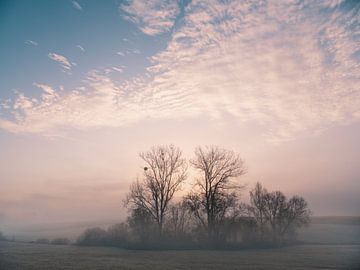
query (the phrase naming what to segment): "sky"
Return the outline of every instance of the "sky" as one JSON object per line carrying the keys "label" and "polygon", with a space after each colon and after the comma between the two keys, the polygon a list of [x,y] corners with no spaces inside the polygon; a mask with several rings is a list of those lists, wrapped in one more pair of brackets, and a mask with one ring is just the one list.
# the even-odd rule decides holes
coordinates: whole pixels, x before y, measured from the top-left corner
{"label": "sky", "polygon": [[[122,202],[130,183],[141,176],[143,164],[138,154],[154,145],[173,144],[181,148],[186,158],[192,158],[195,146],[215,145],[236,151],[244,159],[248,173],[240,179],[248,188],[243,193],[243,200],[247,200],[248,190],[259,180],[270,190],[281,190],[288,196],[298,194],[304,197],[315,215],[360,215],[360,55],[360,2],[347,0],[302,1],[170,0],[128,1],[110,0],[4,1],[0,1],[0,229],[29,224],[75,222],[123,219],[126,213]],[[191,186],[194,175],[192,171],[182,193]]]}

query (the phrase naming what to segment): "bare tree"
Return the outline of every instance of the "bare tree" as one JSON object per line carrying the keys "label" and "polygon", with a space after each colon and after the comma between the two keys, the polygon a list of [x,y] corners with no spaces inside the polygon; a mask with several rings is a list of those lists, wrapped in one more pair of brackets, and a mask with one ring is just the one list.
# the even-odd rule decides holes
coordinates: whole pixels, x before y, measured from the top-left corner
{"label": "bare tree", "polygon": [[143,181],[136,181],[132,186],[126,200],[126,204],[132,204],[133,206],[142,208],[149,212],[157,224],[159,236],[161,237],[163,229],[164,219],[168,209],[169,204],[173,197],[175,192],[179,190],[186,177],[187,166],[186,161],[182,156],[181,150],[171,145],[167,146],[159,146],[153,147],[150,151],[139,154],[140,156],[146,164],[144,168],[144,177]]}
{"label": "bare tree", "polygon": [[282,217],[283,221],[281,223],[281,227],[279,232],[282,239],[291,229],[295,229],[299,227],[306,226],[310,222],[310,218],[311,212],[308,207],[308,205],[304,198],[303,198],[299,196],[292,196],[294,197],[290,198],[287,204],[286,210]]}
{"label": "bare tree", "polygon": [[295,196],[287,200],[286,196],[281,192],[277,191],[269,193],[260,183],[257,183],[254,189],[250,193],[250,206],[249,208],[252,215],[255,219],[260,231],[260,240],[264,240],[264,233],[265,229],[269,229],[272,236],[272,240],[276,243],[281,244],[285,236],[291,232],[293,232],[298,228],[305,225],[309,222],[310,214],[307,203],[302,197]]}
{"label": "bare tree", "polygon": [[212,146],[204,148],[198,147],[195,151],[195,158],[191,162],[194,168],[200,172],[202,176],[197,180],[196,185],[200,191],[196,193],[192,193],[187,196],[187,202],[194,215],[204,227],[207,231],[209,240],[216,240],[219,232],[219,226],[227,214],[229,209],[235,205],[237,196],[233,192],[243,187],[238,183],[232,180],[244,174],[245,170],[243,161],[238,155],[231,151]]}
{"label": "bare tree", "polygon": [[265,194],[266,206],[266,217],[271,227],[274,242],[278,242],[279,241],[278,237],[280,234],[281,228],[285,214],[286,214],[287,204],[285,195],[282,192],[278,191],[277,191]]}
{"label": "bare tree", "polygon": [[268,194],[267,190],[258,182],[256,184],[254,189],[250,191],[250,205],[249,209],[251,213],[254,217],[258,226],[260,235],[260,241],[262,241],[264,237],[264,233],[267,221],[266,215],[267,205],[266,194]]}
{"label": "bare tree", "polygon": [[184,237],[188,231],[191,221],[190,213],[189,212],[185,202],[183,201],[171,205],[169,209],[169,214],[167,220],[167,228],[170,234],[175,238]]}

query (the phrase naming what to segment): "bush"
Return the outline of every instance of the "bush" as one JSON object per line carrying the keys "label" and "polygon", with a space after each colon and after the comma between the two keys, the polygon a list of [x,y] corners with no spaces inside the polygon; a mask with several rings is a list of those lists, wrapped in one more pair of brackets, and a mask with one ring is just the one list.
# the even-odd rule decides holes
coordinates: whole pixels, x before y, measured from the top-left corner
{"label": "bush", "polygon": [[96,228],[92,228],[85,230],[85,232],[78,238],[76,242],[78,245],[91,246],[102,246],[107,245],[107,233],[104,229],[97,227]]}
{"label": "bush", "polygon": [[127,226],[125,223],[119,223],[121,224],[116,224],[112,226],[109,227],[106,233],[107,233],[106,238],[107,236],[107,244],[112,246],[123,247],[127,246],[129,239],[128,227]]}

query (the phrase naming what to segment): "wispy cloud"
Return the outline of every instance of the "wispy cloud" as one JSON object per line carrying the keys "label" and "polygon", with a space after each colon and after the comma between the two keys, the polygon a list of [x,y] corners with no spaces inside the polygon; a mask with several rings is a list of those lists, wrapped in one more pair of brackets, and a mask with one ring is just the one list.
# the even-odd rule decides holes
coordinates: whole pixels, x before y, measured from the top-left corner
{"label": "wispy cloud", "polygon": [[121,73],[124,71],[123,67],[112,67],[113,70]]}
{"label": "wispy cloud", "polygon": [[64,70],[66,71],[70,71],[73,65],[65,56],[59,54],[53,53],[49,53],[48,56],[51,59],[59,63]]}
{"label": "wispy cloud", "polygon": [[32,40],[27,40],[26,39],[25,44],[34,46],[38,46],[38,43]]}
{"label": "wispy cloud", "polygon": [[155,35],[163,33],[169,31],[173,27],[176,17],[180,11],[177,1],[173,0],[151,0],[147,1],[137,0],[132,0],[120,6],[120,10],[125,13],[123,16],[126,19],[136,24],[139,29],[144,33],[148,35]]}
{"label": "wispy cloud", "polygon": [[[38,101],[19,93],[11,109],[16,121],[0,119],[0,127],[16,132],[31,132],[44,133],[67,127],[82,129],[101,127],[116,127],[148,118],[184,118],[202,115],[219,121],[230,115],[240,123],[251,123],[259,127],[262,133],[270,139],[275,141],[292,139],[301,134],[313,134],[334,125],[340,125],[360,120],[360,44],[359,39],[360,23],[356,8],[348,2],[340,1],[318,2],[263,2],[215,1],[194,1],[186,7],[183,20],[178,26],[166,48],[151,58],[152,63],[144,76],[136,77],[120,85],[111,80],[109,76],[95,72],[90,73],[85,83],[77,89],[64,91],[48,98],[44,96]],[[71,67],[70,62],[58,57],[53,57],[63,65]]]}
{"label": "wispy cloud", "polygon": [[78,48],[83,52],[85,52],[85,49],[80,45],[75,46]]}
{"label": "wispy cloud", "polygon": [[76,1],[72,1],[72,4],[74,8],[81,11],[82,10],[82,6]]}

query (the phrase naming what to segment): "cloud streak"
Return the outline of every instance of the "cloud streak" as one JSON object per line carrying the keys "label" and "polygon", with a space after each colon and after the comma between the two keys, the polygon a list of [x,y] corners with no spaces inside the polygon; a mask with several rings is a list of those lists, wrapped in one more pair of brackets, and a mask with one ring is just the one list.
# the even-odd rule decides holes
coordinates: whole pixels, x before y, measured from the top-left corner
{"label": "cloud streak", "polygon": [[78,48],[83,52],[85,52],[85,49],[80,45],[75,46]]}
{"label": "cloud streak", "polygon": [[34,46],[38,46],[38,43],[32,40],[27,40],[26,39],[25,44]]}
{"label": "cloud streak", "polygon": [[[18,94],[11,111],[16,120],[0,119],[0,127],[16,132],[27,132],[44,133],[69,127],[81,129],[104,127],[116,127],[140,121],[149,117],[157,119],[174,118],[178,119],[200,116],[220,120],[230,115],[240,123],[251,123],[260,127],[264,136],[273,141],[290,140],[301,134],[314,134],[331,126],[351,123],[360,119],[360,70],[359,66],[360,44],[359,40],[360,24],[356,6],[346,1],[314,2],[310,1],[286,2],[192,1],[185,9],[183,18],[173,33],[166,49],[151,57],[152,64],[148,67],[146,75],[131,79],[120,85],[111,80],[109,76],[95,71],[90,72],[84,84],[77,89],[64,91],[46,91],[44,86],[38,85],[45,92],[38,101]],[[154,35],[169,30],[178,11],[175,7],[166,15],[157,16],[158,12],[164,12],[165,7],[152,3],[150,8],[143,2],[132,1],[130,5],[122,7],[145,34]],[[49,54],[50,58],[60,63],[64,69],[71,70],[71,63],[62,55]],[[142,12],[146,13],[143,20],[138,19]],[[151,18],[161,18],[161,23]]]}
{"label": "cloud streak", "polygon": [[80,11],[82,11],[82,6],[76,1],[72,1],[72,4],[74,8]]}
{"label": "cloud streak", "polygon": [[73,65],[65,56],[59,54],[53,53],[49,53],[48,56],[51,60],[58,62],[65,71],[70,71]]}

